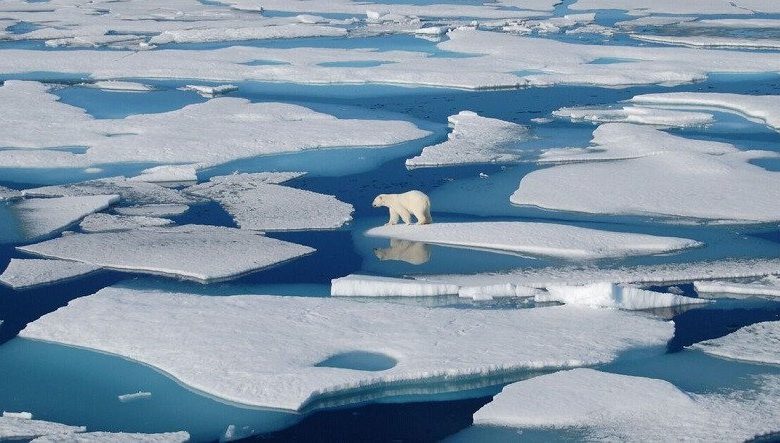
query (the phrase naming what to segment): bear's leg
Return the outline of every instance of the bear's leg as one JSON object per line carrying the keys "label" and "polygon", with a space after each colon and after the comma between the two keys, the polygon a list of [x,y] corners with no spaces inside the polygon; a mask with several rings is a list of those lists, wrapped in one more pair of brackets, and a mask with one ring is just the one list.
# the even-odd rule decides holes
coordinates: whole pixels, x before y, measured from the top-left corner
{"label": "bear's leg", "polygon": [[399,208],[398,213],[405,224],[411,224],[411,215],[409,211],[408,211],[404,208]]}
{"label": "bear's leg", "polygon": [[430,214],[428,210],[421,210],[423,211],[418,211],[414,213],[414,215],[417,220],[417,224],[420,225],[428,224],[432,221],[431,220]]}
{"label": "bear's leg", "polygon": [[392,225],[393,225],[397,224],[400,218],[398,213],[392,208],[389,208],[389,220],[387,224]]}

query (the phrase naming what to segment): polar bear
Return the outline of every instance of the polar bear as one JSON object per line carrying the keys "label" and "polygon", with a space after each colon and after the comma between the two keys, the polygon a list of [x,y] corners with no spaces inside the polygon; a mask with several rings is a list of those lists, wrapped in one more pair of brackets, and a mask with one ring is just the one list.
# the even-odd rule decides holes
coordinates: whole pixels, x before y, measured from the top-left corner
{"label": "polar bear", "polygon": [[387,207],[389,210],[389,220],[387,224],[393,225],[397,224],[400,218],[406,224],[411,224],[411,214],[417,219],[417,224],[430,224],[432,220],[430,213],[430,201],[427,195],[417,189],[400,194],[381,194],[376,197],[371,205],[374,207]]}
{"label": "polar bear", "polygon": [[420,242],[391,238],[389,242],[391,247],[385,248],[374,248],[373,252],[380,261],[391,260],[403,261],[411,264],[418,265],[426,263],[430,260],[431,253],[428,244]]}

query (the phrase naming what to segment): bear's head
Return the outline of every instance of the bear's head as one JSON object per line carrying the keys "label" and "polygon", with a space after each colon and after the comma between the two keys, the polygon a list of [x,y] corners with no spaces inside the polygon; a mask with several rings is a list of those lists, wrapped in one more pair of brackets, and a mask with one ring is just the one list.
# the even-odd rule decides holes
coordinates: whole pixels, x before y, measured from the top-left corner
{"label": "bear's head", "polygon": [[372,207],[379,208],[377,207],[385,206],[385,194],[380,194],[374,199],[372,203]]}

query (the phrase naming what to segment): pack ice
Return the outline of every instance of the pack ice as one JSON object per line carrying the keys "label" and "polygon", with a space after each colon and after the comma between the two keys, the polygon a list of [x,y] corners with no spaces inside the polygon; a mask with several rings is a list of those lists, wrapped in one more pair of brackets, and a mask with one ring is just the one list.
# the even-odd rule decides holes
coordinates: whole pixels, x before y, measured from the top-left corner
{"label": "pack ice", "polygon": [[[499,380],[520,379],[527,373],[608,362],[629,350],[662,351],[673,332],[673,324],[619,311],[555,307],[520,310],[484,310],[440,309],[384,303],[365,303],[329,298],[261,296],[255,295],[214,297],[110,287],[90,296],[80,298],[28,325],[20,336],[108,352],[151,365],[193,389],[241,404],[299,410],[361,402],[388,395],[435,393],[462,390],[461,381],[471,388],[496,384]],[[380,357],[382,368],[327,363],[355,353]]]}
{"label": "pack ice", "polygon": [[18,224],[22,241],[32,241],[53,234],[77,222],[82,218],[92,213],[108,208],[111,203],[115,202],[120,198],[116,195],[91,195],[87,196],[61,197],[57,198],[33,198],[21,200],[10,205],[8,209]]}
{"label": "pack ice", "polygon": [[780,174],[748,163],[752,159],[778,156],[774,152],[759,151],[740,151],[731,144],[682,138],[647,126],[617,123],[600,125],[594,132],[592,147],[550,150],[542,156],[544,162],[580,162],[534,171],[524,176],[517,191],[510,197],[511,203],[555,210],[605,214],[661,215],[672,219],[681,218],[733,223],[767,222],[780,220]]}
{"label": "pack ice", "polygon": [[78,262],[61,260],[37,259],[22,259],[12,258],[9,264],[0,277],[0,282],[14,289],[23,289],[57,282],[85,275],[95,271],[100,267]]}
{"label": "pack ice", "polygon": [[444,142],[424,148],[420,155],[406,160],[407,168],[434,166],[443,166],[476,163],[502,163],[518,161],[521,157],[521,152],[517,151],[518,145],[530,138],[527,127],[493,118],[487,118],[470,111],[462,111],[458,114],[448,117],[449,124],[452,130],[448,135],[448,139]]}
{"label": "pack ice", "polygon": [[184,189],[188,193],[211,199],[220,203],[242,229],[265,231],[280,231],[330,229],[335,229],[352,220],[351,215],[354,209],[351,204],[342,202],[332,196],[285,186],[278,184],[302,175],[299,173],[254,173],[214,177],[208,182]]}
{"label": "pack ice", "polygon": [[392,238],[461,247],[490,250],[497,252],[557,257],[580,260],[664,253],[702,245],[693,240],[670,237],[663,237],[641,234],[612,232],[559,224],[526,222],[468,222],[466,223],[437,223],[426,225],[388,225],[367,230],[366,235]]}
{"label": "pack ice", "polygon": [[581,368],[532,378],[509,385],[489,403],[474,414],[474,424],[478,426],[499,426],[517,428],[584,429],[586,441],[634,441],[638,442],[680,440],[703,441],[746,441],[758,435],[777,431],[780,420],[780,376],[767,374],[759,379],[755,390],[712,394],[688,393],[663,380],[606,373],[591,369]]}
{"label": "pack ice", "polygon": [[721,357],[750,362],[780,365],[780,321],[766,321],[743,327],[732,333],[722,337],[697,343],[691,346],[692,349],[700,350],[709,354]]}
{"label": "pack ice", "polygon": [[203,225],[185,225],[172,227],[143,228],[121,231],[70,235],[31,245],[19,247],[19,250],[40,256],[75,261],[116,270],[175,276],[203,282],[228,279],[284,262],[314,252],[313,248],[266,237],[238,229]]}

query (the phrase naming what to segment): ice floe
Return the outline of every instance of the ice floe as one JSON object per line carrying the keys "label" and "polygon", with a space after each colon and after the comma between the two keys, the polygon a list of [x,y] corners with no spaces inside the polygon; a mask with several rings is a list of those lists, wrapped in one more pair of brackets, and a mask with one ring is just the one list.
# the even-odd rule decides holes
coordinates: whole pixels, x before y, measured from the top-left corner
{"label": "ice floe", "polygon": [[186,85],[180,89],[185,90],[193,91],[206,98],[210,98],[218,96],[237,91],[238,87],[234,85],[230,84],[226,84],[222,85],[213,86],[201,85]]}
{"label": "ice floe", "polygon": [[144,227],[167,226],[173,223],[171,220],[163,218],[140,216],[136,216],[118,215],[101,213],[87,215],[79,224],[80,229],[84,232],[104,232],[126,230]]}
{"label": "ice floe", "polygon": [[303,24],[292,23],[274,26],[231,28],[203,28],[172,30],[166,30],[149,40],[149,44],[184,43],[197,43],[223,41],[251,40],[289,38],[316,37],[336,37],[345,36],[347,32],[344,28],[329,26],[319,26]]}
{"label": "ice floe", "polygon": [[233,228],[199,225],[185,225],[175,227],[143,228],[125,231],[84,234],[74,234],[27,246],[19,247],[22,251],[41,256],[71,260],[117,270],[175,276],[205,282],[232,278],[290,260],[314,252],[309,247],[265,237],[251,232]]}
{"label": "ice floe", "polygon": [[129,443],[181,443],[190,441],[190,437],[187,432],[182,431],[177,432],[150,434],[143,433],[107,432],[93,432],[58,434],[50,434],[39,437],[30,442],[41,443],[98,443],[102,442]]}
{"label": "ice floe", "polygon": [[21,416],[10,414],[4,412],[0,419],[0,439],[5,440],[27,440],[46,435],[72,434],[79,432],[84,432],[86,428],[79,426],[72,426],[51,422],[31,419],[31,415]]}
{"label": "ice floe", "polygon": [[753,282],[717,281],[694,281],[695,290],[700,293],[721,293],[747,295],[768,296],[780,297],[780,277],[770,275]]}
{"label": "ice floe", "polygon": [[725,336],[694,344],[690,347],[716,356],[750,362],[776,364],[780,366],[780,321],[770,321],[757,323],[743,327],[736,331]]}
{"label": "ice floe", "polygon": [[644,105],[692,107],[723,111],[731,111],[750,119],[756,119],[780,132],[780,96],[774,95],[751,95],[724,93],[708,93],[682,92],[680,93],[661,93],[637,95],[630,100],[634,103]]}
{"label": "ice floe", "polygon": [[154,90],[154,88],[145,84],[135,82],[112,80],[105,81],[99,81],[80,84],[84,87],[116,91],[139,92],[146,92]]}
{"label": "ice floe", "polygon": [[119,395],[118,398],[119,401],[124,403],[126,402],[130,402],[138,400],[151,398],[152,394],[151,392],[142,391],[138,391],[138,392],[126,394]]}
{"label": "ice floe", "polygon": [[474,424],[478,426],[498,426],[516,428],[532,428],[577,429],[585,432],[583,439],[593,441],[634,441],[638,442],[680,440],[703,441],[743,441],[764,433],[776,432],[780,417],[778,398],[780,391],[780,377],[773,375],[760,377],[757,390],[707,394],[688,393],[663,380],[607,373],[591,369],[581,368],[532,378],[509,385],[489,403],[474,414]]}
{"label": "ice floe", "polygon": [[621,0],[578,0],[568,7],[572,10],[586,10],[609,9],[625,10],[630,15],[672,14],[707,15],[713,14],[730,15],[743,15],[757,13],[775,13],[780,12],[780,5],[763,0],[690,0],[683,2],[672,0],[636,0],[627,4]]}
{"label": "ice floe", "polygon": [[712,114],[700,112],[662,109],[636,106],[624,106],[620,108],[561,108],[552,113],[556,117],[569,119],[573,121],[586,121],[595,123],[620,122],[661,126],[668,127],[679,127],[702,126],[713,122],[714,118]]}
{"label": "ice floe", "polygon": [[331,284],[331,295],[342,297],[427,297],[451,295],[458,294],[460,287],[455,285],[431,282],[421,282],[417,280],[363,275],[353,275],[332,279]]}
{"label": "ice floe", "polygon": [[106,195],[111,194],[120,196],[123,202],[137,204],[178,204],[183,205],[197,201],[193,197],[185,195],[175,190],[152,183],[128,179],[120,177],[100,179],[70,184],[47,186],[23,190],[24,196],[35,197],[59,197],[66,196],[70,197],[83,196]]}
{"label": "ice floe", "polygon": [[326,229],[337,229],[352,219],[353,208],[351,204],[342,202],[332,196],[275,184],[275,182],[286,181],[301,174],[297,173],[257,173],[255,174],[237,174],[213,178],[208,182],[187,188],[186,192],[211,199],[220,203],[242,229],[265,231],[280,231]]}
{"label": "ice floe", "polygon": [[121,215],[136,216],[159,217],[168,217],[180,215],[188,210],[189,206],[181,204],[151,204],[147,205],[142,205],[122,207],[116,207],[113,209],[116,213]]}
{"label": "ice floe", "polygon": [[22,198],[22,192],[12,189],[6,187],[0,186],[0,202],[19,199]]}
{"label": "ice floe", "polygon": [[447,118],[452,129],[445,142],[424,148],[420,155],[406,160],[407,168],[431,166],[442,166],[475,163],[498,163],[513,162],[521,159],[521,152],[517,151],[518,145],[530,138],[528,128],[524,126],[513,123],[491,118],[482,117],[471,111],[463,111]]}
{"label": "ice floe", "polygon": [[120,198],[116,195],[89,195],[87,196],[73,196],[54,198],[31,198],[12,203],[8,208],[17,223],[20,236],[22,241],[29,241],[53,234],[77,222],[84,217],[92,213],[103,210]]}
{"label": "ice floe", "polygon": [[[511,203],[556,210],[606,214],[628,214],[664,216],[673,220],[680,218],[732,223],[754,223],[780,220],[780,174],[749,163],[753,159],[777,156],[776,152],[742,151],[726,143],[688,139],[670,134],[648,126],[617,123],[610,123],[597,127],[590,148],[554,149],[542,155],[543,162],[580,162],[534,171],[524,176],[517,191],[510,197]],[[621,160],[605,162],[596,160]]]}
{"label": "ice floe", "polygon": [[630,310],[642,310],[680,306],[684,305],[708,303],[710,300],[682,296],[674,294],[649,291],[626,285],[605,282],[579,286],[566,285],[562,286],[551,285],[546,287],[546,292],[540,292],[535,295],[535,302],[547,302],[554,301],[569,304],[596,307],[616,308]]}
{"label": "ice floe", "polygon": [[657,35],[631,34],[631,38],[642,41],[699,48],[729,48],[752,49],[780,49],[780,39],[750,38],[720,37],[702,36],[673,36]]}
{"label": "ice floe", "polygon": [[613,232],[551,223],[519,222],[469,222],[467,223],[437,223],[426,225],[388,225],[367,230],[366,235],[392,238],[461,247],[490,250],[497,252],[557,257],[579,260],[663,253],[700,246],[699,242],[680,238],[655,236],[643,234]]}
{"label": "ice floe", "polygon": [[197,172],[194,165],[166,165],[149,168],[144,170],[137,176],[131,178],[130,180],[157,183],[188,182],[197,181]]}
{"label": "ice floe", "polygon": [[[206,297],[188,294],[144,291],[111,286],[93,295],[70,301],[68,305],[27,325],[20,336],[108,352],[150,365],[196,390],[242,404],[300,410],[367,401],[385,395],[412,393],[457,391],[462,380],[471,388],[495,384],[497,380],[520,379],[528,371],[540,371],[608,362],[628,351],[661,352],[673,332],[673,324],[621,311],[556,307],[516,310],[476,310],[429,308],[377,302],[367,303],[332,298],[247,296]],[[323,364],[337,357],[357,353],[382,354],[396,365],[383,370]]]}
{"label": "ice floe", "polygon": [[[198,169],[244,158],[325,148],[384,147],[417,139],[430,134],[407,121],[352,119],[341,119],[297,105],[278,103],[252,103],[246,99],[222,97],[168,112],[149,114],[137,114],[121,119],[94,119],[79,108],[63,104],[39,82],[6,81],[0,89],[0,112],[11,116],[0,122],[0,146],[25,149],[0,150],[0,167],[45,168],[81,168],[122,163],[154,163],[160,165],[174,165],[189,164]],[[85,148],[83,153],[61,149],[65,145]],[[68,58],[79,58],[75,53]],[[221,149],[213,149],[216,143]]]}
{"label": "ice floe", "polygon": [[12,258],[7,267],[0,277],[0,282],[14,289],[22,289],[59,282],[65,280],[82,276],[94,272],[100,267],[78,262],[60,260],[38,259],[24,259]]}

